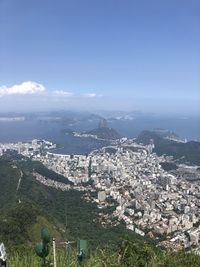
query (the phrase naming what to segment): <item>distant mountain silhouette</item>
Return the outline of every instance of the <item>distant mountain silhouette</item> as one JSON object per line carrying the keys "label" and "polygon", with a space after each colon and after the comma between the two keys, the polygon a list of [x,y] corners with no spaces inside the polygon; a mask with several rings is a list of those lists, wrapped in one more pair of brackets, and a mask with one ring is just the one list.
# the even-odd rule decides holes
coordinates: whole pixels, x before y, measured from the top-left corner
{"label": "distant mountain silhouette", "polygon": [[99,127],[97,128],[108,128],[108,124],[106,119],[101,119],[99,123]]}
{"label": "distant mountain silhouette", "polygon": [[115,129],[111,128],[108,127],[108,124],[106,119],[101,119],[99,123],[98,128],[92,130],[87,132],[87,134],[94,135],[98,137],[98,138],[110,140],[114,140],[118,139],[122,137]]}

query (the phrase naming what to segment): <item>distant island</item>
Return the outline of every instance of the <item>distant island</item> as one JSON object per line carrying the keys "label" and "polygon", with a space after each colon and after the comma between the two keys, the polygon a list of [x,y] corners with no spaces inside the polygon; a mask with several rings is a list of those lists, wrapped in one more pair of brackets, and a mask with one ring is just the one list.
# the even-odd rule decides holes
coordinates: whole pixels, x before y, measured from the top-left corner
{"label": "distant island", "polygon": [[106,119],[101,119],[99,123],[99,124],[98,128],[85,133],[87,134],[95,136],[100,139],[114,140],[119,139],[122,137],[115,129],[111,128],[108,127],[108,124]]}
{"label": "distant island", "polygon": [[99,123],[98,128],[94,129],[93,130],[80,133],[74,131],[70,129],[64,130],[62,130],[62,133],[67,134],[71,134],[78,137],[90,138],[94,138],[100,140],[116,140],[122,138],[122,137],[115,129],[111,128],[108,127],[108,124],[106,119],[100,119]]}

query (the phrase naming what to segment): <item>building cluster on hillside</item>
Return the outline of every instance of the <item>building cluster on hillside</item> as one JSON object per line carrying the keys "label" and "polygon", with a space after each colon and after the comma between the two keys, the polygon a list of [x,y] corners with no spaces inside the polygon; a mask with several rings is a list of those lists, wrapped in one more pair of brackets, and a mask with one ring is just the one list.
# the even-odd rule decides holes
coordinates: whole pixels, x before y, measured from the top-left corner
{"label": "building cluster on hillside", "polygon": [[56,145],[51,142],[44,140],[39,140],[35,139],[30,142],[26,142],[10,143],[0,143],[0,156],[2,156],[5,152],[10,151],[16,151],[17,153],[26,157],[40,156],[45,150],[56,148]]}
{"label": "building cluster on hillside", "polygon": [[[116,145],[96,150],[87,155],[65,155],[55,154],[48,151],[45,153],[40,153],[40,149],[55,147],[51,142],[33,140],[32,143],[20,144],[0,144],[0,154],[7,149],[15,149],[22,155],[31,157],[40,161],[48,168],[64,176],[74,183],[74,188],[78,190],[82,190],[83,186],[89,190],[94,189],[98,192],[98,196],[95,200],[101,209],[109,202],[113,201],[117,204],[111,216],[118,221],[124,221],[127,228],[143,236],[147,235],[155,239],[164,235],[166,239],[160,243],[166,247],[170,247],[176,249],[183,247],[187,248],[193,245],[197,246],[200,242],[200,229],[199,225],[200,217],[200,182],[197,180],[191,183],[186,178],[184,174],[184,166],[180,165],[182,175],[177,175],[164,171],[160,163],[167,160],[166,156],[158,156],[153,152],[153,143],[147,146],[139,145],[132,140],[124,138]],[[36,174],[36,178],[47,185],[62,189],[62,184],[48,180],[43,177]],[[70,187],[63,184],[63,190],[68,190]]]}
{"label": "building cluster on hillside", "polygon": [[66,155],[56,154],[49,152],[44,156],[41,156],[39,159],[46,167],[62,175],[75,184],[79,184],[84,182],[88,182],[89,178],[89,172],[88,174],[89,168],[89,164],[90,158],[84,155]]}
{"label": "building cluster on hillside", "polygon": [[[128,229],[133,230],[142,235],[148,234],[152,236],[172,236],[170,242],[174,245],[188,247],[192,245],[198,245],[199,241],[200,229],[198,225],[199,219],[200,203],[199,199],[200,193],[200,185],[197,183],[191,183],[186,180],[181,178],[177,179],[174,175],[170,174],[162,169],[159,163],[165,161],[165,157],[159,157],[155,154],[150,153],[146,146],[135,151],[120,146],[115,154],[111,155],[102,152],[93,156],[92,163],[92,174],[91,176],[97,189],[105,191],[107,196],[112,198],[117,201],[118,205],[113,214],[125,222]],[[164,246],[169,243],[163,243]]]}

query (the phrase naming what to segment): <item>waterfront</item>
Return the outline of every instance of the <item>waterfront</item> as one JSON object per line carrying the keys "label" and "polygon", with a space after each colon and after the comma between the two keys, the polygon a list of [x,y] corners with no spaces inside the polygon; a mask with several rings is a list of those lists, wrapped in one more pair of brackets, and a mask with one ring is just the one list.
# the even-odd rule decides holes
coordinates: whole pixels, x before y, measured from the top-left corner
{"label": "waterfront", "polygon": [[[106,142],[101,141],[90,138],[79,138],[69,134],[67,135],[62,133],[62,129],[71,129],[77,131],[85,131],[93,129],[96,127],[97,121],[81,122],[71,125],[66,124],[61,121],[55,122],[42,122],[35,120],[26,120],[22,121],[0,121],[0,142],[3,143],[10,142],[29,141],[33,139],[46,139],[59,145],[58,153],[75,154],[83,154],[91,152],[94,149],[100,148],[106,144]],[[162,128],[168,129],[177,133],[182,137],[185,137],[189,140],[200,140],[200,117],[188,118],[175,118],[173,119],[165,117],[157,117],[153,116],[151,117],[142,117],[131,120],[119,120],[109,119],[108,121],[110,126],[114,128],[120,133],[128,137],[136,137],[143,129]]]}

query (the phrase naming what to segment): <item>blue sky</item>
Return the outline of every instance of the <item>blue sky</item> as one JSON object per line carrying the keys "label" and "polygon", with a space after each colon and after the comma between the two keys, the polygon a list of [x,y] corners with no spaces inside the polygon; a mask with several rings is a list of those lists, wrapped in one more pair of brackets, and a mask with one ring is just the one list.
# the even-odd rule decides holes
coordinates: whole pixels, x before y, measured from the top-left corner
{"label": "blue sky", "polygon": [[0,110],[29,109],[55,109],[60,108],[101,109],[121,109],[132,110],[136,109],[153,112],[200,113],[200,0],[194,0],[78,0],[0,0]]}

